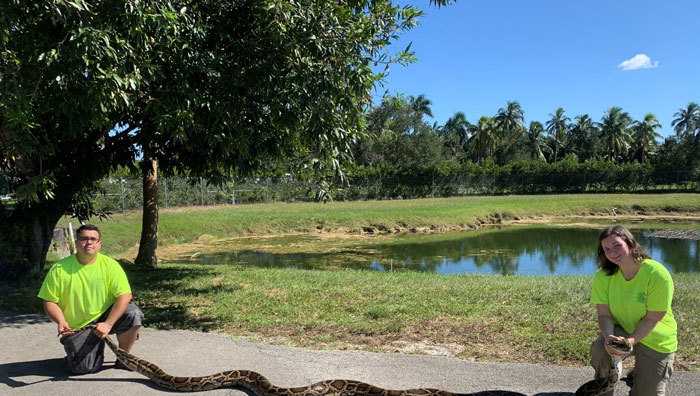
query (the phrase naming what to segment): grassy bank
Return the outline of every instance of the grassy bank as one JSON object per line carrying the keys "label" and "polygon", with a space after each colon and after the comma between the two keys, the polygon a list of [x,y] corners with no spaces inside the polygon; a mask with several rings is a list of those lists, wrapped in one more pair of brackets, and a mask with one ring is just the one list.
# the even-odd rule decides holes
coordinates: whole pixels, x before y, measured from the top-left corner
{"label": "grassy bank", "polygon": [[[284,203],[173,209],[162,210],[160,214],[159,239],[161,246],[193,241],[204,233],[218,238],[250,234],[275,234],[317,230],[351,232],[360,232],[364,229],[383,231],[409,231],[423,228],[446,229],[466,228],[507,219],[546,216],[565,216],[603,214],[700,214],[700,194],[580,194],[570,195],[471,197],[409,200],[337,202],[327,204],[313,203]],[[141,223],[140,211],[114,215],[110,220],[99,223],[106,235],[104,249],[113,254],[121,254],[138,243]]]}
{"label": "grassy bank", "polygon": [[[269,342],[332,349],[355,348],[383,351],[450,354],[467,359],[515,361],[571,365],[587,365],[589,345],[596,332],[594,309],[588,304],[591,276],[451,276],[410,272],[378,272],[330,268],[308,270],[268,268],[246,265],[225,259],[194,263],[185,259],[208,250],[215,257],[222,250],[259,250],[283,254],[309,250],[298,241],[282,244],[284,251],[276,252],[276,245],[260,236],[319,230],[344,233],[443,230],[474,227],[509,219],[628,214],[643,215],[700,215],[700,194],[589,195],[509,196],[362,202],[273,204],[161,210],[160,227],[161,257],[166,259],[156,271],[127,266],[137,301],[146,313],[147,326],[223,332]],[[677,369],[700,370],[700,274],[675,274],[676,290],[673,306],[679,326],[680,349],[676,361]],[[102,223],[106,251],[116,256],[132,252],[140,233],[141,213],[120,214]],[[35,281],[29,284],[0,286],[5,292],[0,300],[0,311],[41,312],[35,293],[40,285]],[[359,243],[365,247],[358,254],[372,249],[372,244],[354,240],[355,236],[340,244],[337,240],[313,240],[314,252],[332,255],[339,250],[355,252]],[[238,238],[218,243],[223,239],[253,234],[256,238]],[[390,243],[411,243],[398,239]]]}
{"label": "grassy bank", "polygon": [[[497,360],[570,365],[585,365],[588,358],[588,346],[596,332],[594,311],[588,302],[591,277],[445,276],[413,272],[319,271],[252,268],[230,265],[199,265],[165,264],[156,271],[128,268],[138,304],[145,310],[147,326],[224,332],[267,342],[333,349],[357,348],[381,351],[396,351],[426,353],[437,351],[479,361]],[[677,370],[700,370],[700,294],[700,274],[675,274],[674,310],[679,324],[680,349],[676,361]],[[0,302],[0,309],[24,312],[40,310],[34,295],[39,284],[8,287],[9,291]]]}

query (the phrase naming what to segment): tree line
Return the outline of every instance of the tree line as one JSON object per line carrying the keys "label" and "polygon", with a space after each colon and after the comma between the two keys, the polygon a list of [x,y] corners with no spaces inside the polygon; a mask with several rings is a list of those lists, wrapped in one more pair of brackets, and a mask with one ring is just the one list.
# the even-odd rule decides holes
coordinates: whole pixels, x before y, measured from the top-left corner
{"label": "tree line", "polygon": [[[672,124],[674,134],[663,139],[658,132],[661,126],[653,113],[646,114],[643,120],[635,120],[619,107],[612,107],[596,122],[587,114],[569,117],[563,108],[557,108],[545,122],[533,121],[525,127],[524,112],[518,102],[510,101],[494,115],[481,117],[476,124],[470,123],[461,111],[442,124],[427,122],[432,116],[431,103],[425,96],[389,96],[363,114],[364,132],[349,147],[355,162],[345,164],[345,180],[332,186],[332,200],[413,198],[457,195],[665,191],[696,191],[700,185],[700,107],[693,102],[675,112]],[[200,192],[191,192],[204,188],[202,179],[171,178],[161,184],[170,183],[172,201],[161,195],[160,204],[181,205],[207,203],[251,203],[256,202],[318,200],[319,181],[299,170],[289,173],[294,167],[289,158],[280,158],[270,166],[261,168],[253,176],[231,178],[221,185],[207,187],[217,190],[211,199],[199,199]],[[136,208],[142,196],[140,191],[132,189],[122,195],[133,201],[127,208]],[[123,169],[110,175],[119,178],[136,178],[140,173]],[[99,203],[108,203],[111,209],[125,206],[117,198],[107,199],[101,197]]]}
{"label": "tree line", "polygon": [[661,126],[655,115],[649,112],[640,120],[635,120],[619,106],[610,107],[596,122],[588,113],[570,117],[561,106],[554,110],[545,121],[530,121],[526,126],[524,111],[518,101],[509,101],[493,115],[480,117],[476,122],[469,122],[463,112],[457,112],[443,124],[429,124],[426,118],[432,118],[431,102],[423,94],[418,97],[398,95],[384,98],[381,103],[371,109],[366,116],[366,137],[352,148],[358,166],[386,166],[418,169],[446,161],[481,164],[491,161],[498,166],[518,161],[538,161],[551,164],[569,157],[578,162],[603,161],[616,164],[633,163],[647,163],[656,169],[669,171],[696,170],[700,164],[700,106],[693,102],[675,112],[672,124],[674,134],[663,139],[658,132]]}
{"label": "tree line", "polygon": [[[696,189],[700,180],[700,106],[693,101],[678,109],[672,120],[673,134],[662,139],[659,133],[661,126],[655,115],[649,112],[640,120],[635,120],[620,107],[611,107],[596,121],[588,113],[570,117],[562,107],[554,109],[547,120],[525,123],[525,113],[518,101],[509,101],[493,115],[480,117],[477,122],[469,122],[463,112],[457,112],[443,124],[428,121],[432,116],[431,101],[423,95],[415,96],[396,95],[387,97],[366,112],[364,136],[351,147],[355,163],[348,168],[349,185],[336,196],[343,198],[380,198],[489,193],[523,193],[681,190]],[[375,192],[367,191],[373,184]]]}

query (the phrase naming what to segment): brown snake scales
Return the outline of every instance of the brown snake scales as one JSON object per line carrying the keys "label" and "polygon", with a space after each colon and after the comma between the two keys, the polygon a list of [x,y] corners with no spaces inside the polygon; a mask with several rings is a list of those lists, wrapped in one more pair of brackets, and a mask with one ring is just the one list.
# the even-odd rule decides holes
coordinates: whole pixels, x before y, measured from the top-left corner
{"label": "brown snake scales", "polygon": [[[319,396],[323,395],[336,396],[514,396],[523,394],[515,392],[497,390],[471,393],[457,393],[431,388],[421,388],[401,390],[391,390],[354,380],[333,379],[317,382],[306,386],[296,387],[280,387],[273,384],[266,378],[257,372],[246,370],[229,370],[205,376],[189,377],[177,377],[168,374],[156,365],[120,349],[108,336],[103,339],[109,348],[115,353],[117,360],[130,369],[145,376],[158,386],[173,391],[191,392],[211,390],[221,388],[242,388],[257,396]],[[575,396],[597,396],[606,392],[613,388],[619,377],[617,370],[606,379],[595,379],[584,384],[576,391]]]}

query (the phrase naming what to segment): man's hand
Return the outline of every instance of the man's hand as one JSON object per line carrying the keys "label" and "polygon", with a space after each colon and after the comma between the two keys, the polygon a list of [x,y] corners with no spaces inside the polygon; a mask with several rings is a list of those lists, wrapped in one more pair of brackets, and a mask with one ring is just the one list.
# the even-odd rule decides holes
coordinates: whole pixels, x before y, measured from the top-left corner
{"label": "man's hand", "polygon": [[57,325],[57,330],[58,336],[66,336],[71,335],[75,333],[70,327],[67,322],[63,321],[64,322],[59,322]]}
{"label": "man's hand", "polygon": [[113,326],[114,325],[107,323],[109,322],[98,322],[95,327],[95,331],[100,338],[103,338],[107,336],[111,330]]}

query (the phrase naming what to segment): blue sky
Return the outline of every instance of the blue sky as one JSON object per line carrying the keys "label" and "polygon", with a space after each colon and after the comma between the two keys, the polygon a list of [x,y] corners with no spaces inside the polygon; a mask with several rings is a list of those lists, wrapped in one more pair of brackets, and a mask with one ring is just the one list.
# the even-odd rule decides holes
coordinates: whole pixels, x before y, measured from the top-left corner
{"label": "blue sky", "polygon": [[[517,100],[523,107],[527,124],[533,120],[545,122],[558,106],[564,107],[570,119],[587,112],[596,122],[610,106],[620,106],[635,119],[642,119],[647,112],[655,114],[661,123],[663,136],[673,133],[671,123],[674,113],[691,101],[700,101],[700,0],[662,1],[632,0],[529,0],[515,1],[458,0],[456,4],[442,8],[428,6],[428,0],[411,2],[426,12],[418,27],[404,34],[392,47],[395,51],[411,42],[418,61],[407,66],[392,66],[383,87],[376,88],[375,99],[384,93],[414,95],[425,94],[432,102],[434,120],[441,124],[458,111],[463,111],[471,123],[483,115],[492,115],[509,100]],[[646,61],[647,68],[623,70],[625,60],[627,68],[634,69]]]}

